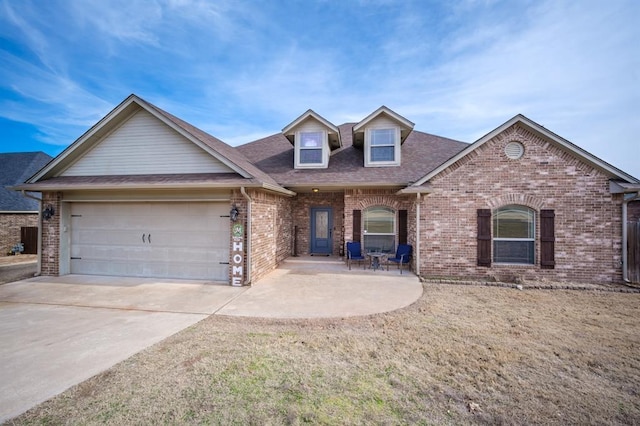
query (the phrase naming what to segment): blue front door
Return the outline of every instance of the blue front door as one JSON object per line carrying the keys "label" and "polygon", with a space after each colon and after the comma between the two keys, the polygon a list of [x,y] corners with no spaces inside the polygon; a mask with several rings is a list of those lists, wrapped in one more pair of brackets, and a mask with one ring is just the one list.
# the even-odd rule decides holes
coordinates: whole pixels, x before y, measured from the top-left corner
{"label": "blue front door", "polygon": [[332,254],[332,209],[328,207],[311,208],[311,245],[310,250],[311,254],[323,254],[328,255]]}

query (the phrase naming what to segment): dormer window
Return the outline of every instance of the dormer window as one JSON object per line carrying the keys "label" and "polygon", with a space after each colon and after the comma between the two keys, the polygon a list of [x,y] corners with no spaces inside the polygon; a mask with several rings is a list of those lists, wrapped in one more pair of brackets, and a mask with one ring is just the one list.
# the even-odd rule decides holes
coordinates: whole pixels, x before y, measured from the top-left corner
{"label": "dormer window", "polygon": [[369,129],[369,143],[364,142],[368,147],[367,151],[368,157],[365,161],[370,165],[378,164],[385,165],[394,165],[400,162],[396,161],[399,159],[400,135],[399,128],[386,128],[382,129]]}
{"label": "dormer window", "polygon": [[364,150],[364,167],[389,167],[401,165],[401,145],[412,131],[414,124],[386,107],[382,106],[353,127],[353,145]]}
{"label": "dormer window", "polygon": [[322,131],[302,131],[296,133],[296,141],[295,145],[296,153],[296,168],[313,167],[326,167],[324,159],[329,157],[328,146],[326,138],[326,133]]}
{"label": "dormer window", "polygon": [[299,169],[328,168],[329,160],[332,151],[341,147],[341,143],[339,129],[328,121],[311,110],[310,109],[283,129],[283,134],[294,147],[294,168]]}

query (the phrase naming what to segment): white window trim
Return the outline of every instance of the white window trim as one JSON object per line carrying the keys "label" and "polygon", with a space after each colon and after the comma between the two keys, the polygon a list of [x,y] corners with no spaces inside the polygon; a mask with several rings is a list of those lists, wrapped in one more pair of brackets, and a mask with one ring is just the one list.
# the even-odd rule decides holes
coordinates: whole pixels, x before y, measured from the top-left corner
{"label": "white window trim", "polygon": [[[327,168],[328,166],[329,155],[328,134],[326,130],[307,130],[303,131],[299,131],[295,133],[295,153],[294,155],[295,169],[310,169]],[[300,160],[301,156],[300,151],[307,148],[302,148],[300,142],[303,133],[322,133],[322,139],[321,145],[322,155],[322,162],[316,163],[302,163]]]}
{"label": "white window trim", "polygon": [[[365,132],[365,167],[378,167],[399,166],[401,163],[400,154],[401,152],[400,147],[401,133],[400,128],[396,126],[392,127],[388,126],[377,126],[373,127],[367,128]],[[372,146],[371,144],[372,132],[376,130],[384,130],[387,129],[393,129],[395,134],[394,151],[394,161],[371,161],[371,150]],[[386,146],[384,145],[377,145],[377,147]]]}
{"label": "white window trim", "polygon": [[[536,211],[527,206],[515,204],[512,205],[527,209],[532,213],[533,237],[529,238],[516,238],[494,237],[496,231],[493,227],[493,217],[492,220],[492,263],[499,265],[519,265],[523,266],[530,265],[535,265],[537,257],[536,251],[537,247],[536,237],[537,233],[537,228]],[[518,262],[500,262],[495,260],[494,246],[494,241],[510,241],[533,242],[533,262],[528,262],[524,263]],[[492,210],[492,216],[496,214],[496,212],[502,208],[509,206],[507,205]]]}
{"label": "white window trim", "polygon": [[[397,233],[398,219],[398,211],[390,207],[384,206],[371,206],[363,211],[363,238],[362,245],[364,249],[366,243],[365,240],[366,236],[392,236],[394,241],[394,246],[390,248],[394,254],[397,246],[397,241],[398,237]],[[369,209],[373,209],[376,208],[384,208],[390,210],[393,214],[393,231],[389,233],[384,233],[368,232],[366,228],[367,222],[366,216]]]}

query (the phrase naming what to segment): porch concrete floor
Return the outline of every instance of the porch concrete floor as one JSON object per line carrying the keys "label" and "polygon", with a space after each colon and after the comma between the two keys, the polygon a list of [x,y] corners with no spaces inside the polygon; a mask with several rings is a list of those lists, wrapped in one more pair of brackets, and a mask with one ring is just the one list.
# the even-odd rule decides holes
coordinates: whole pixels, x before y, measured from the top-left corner
{"label": "porch concrete floor", "polygon": [[261,279],[251,287],[215,313],[221,315],[273,318],[330,318],[366,315],[391,311],[410,305],[422,295],[422,286],[417,276],[405,269],[401,275],[396,266],[375,270],[363,269],[363,265],[353,264],[351,271],[339,257],[329,257],[307,256],[287,259],[281,266]]}

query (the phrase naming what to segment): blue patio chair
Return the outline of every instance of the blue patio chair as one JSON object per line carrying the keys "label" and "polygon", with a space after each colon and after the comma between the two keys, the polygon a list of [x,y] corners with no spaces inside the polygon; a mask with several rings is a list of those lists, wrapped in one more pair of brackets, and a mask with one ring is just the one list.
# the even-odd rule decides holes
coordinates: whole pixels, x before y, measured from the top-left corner
{"label": "blue patio chair", "polygon": [[402,265],[409,264],[412,254],[412,246],[405,244],[399,244],[396,252],[395,257],[389,257],[387,260],[387,270],[389,270],[389,262],[393,262],[398,264],[398,268],[400,269],[400,273],[402,274]]}
{"label": "blue patio chair", "polygon": [[365,258],[362,254],[361,249],[361,242],[347,242],[346,247],[347,245],[347,262],[350,271],[351,269],[351,262],[354,261],[364,262]]}

